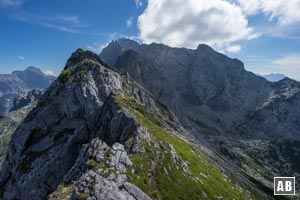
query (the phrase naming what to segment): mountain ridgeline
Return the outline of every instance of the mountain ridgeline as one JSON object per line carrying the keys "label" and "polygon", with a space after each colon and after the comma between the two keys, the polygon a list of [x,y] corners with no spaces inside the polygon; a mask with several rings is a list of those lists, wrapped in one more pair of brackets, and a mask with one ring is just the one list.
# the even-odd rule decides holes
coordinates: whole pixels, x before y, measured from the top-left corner
{"label": "mountain ridgeline", "polygon": [[[140,44],[134,41],[126,39],[119,39],[110,43],[100,54],[101,58],[116,69],[126,74],[136,81],[153,94],[155,98],[166,105],[175,115],[183,126],[196,137],[198,142],[206,145],[219,156],[218,161],[226,160],[232,163],[261,185],[263,190],[271,194],[273,193],[273,176],[296,176],[299,182],[300,166],[299,158],[300,120],[300,83],[288,78],[275,82],[271,82],[262,77],[245,70],[242,62],[236,59],[232,59],[215,51],[207,45],[199,45],[197,49],[174,48],[161,44]],[[296,186],[299,192],[300,187]]]}
{"label": "mountain ridgeline", "polygon": [[278,82],[272,83],[263,78],[245,70],[242,62],[236,59],[232,59],[215,51],[207,45],[199,45],[197,49],[193,50],[182,48],[173,48],[160,44],[140,44],[135,41],[124,39],[111,42],[100,54],[101,58],[110,65],[123,72],[128,74],[148,90],[159,100],[171,109],[185,127],[196,134],[203,133],[204,136],[208,134],[214,135],[231,136],[256,139],[267,138],[300,138],[300,119],[299,115],[300,111],[299,103],[300,87],[299,83],[290,79],[286,78]]}
{"label": "mountain ridgeline", "polygon": [[61,199],[128,199],[132,200],[143,199],[199,199],[203,198],[214,199],[251,199],[262,197],[266,195],[244,178],[238,178],[209,158],[209,150],[204,150],[181,126],[176,118],[169,109],[154,98],[152,94],[125,74],[121,74],[103,62],[97,54],[79,49],[70,57],[63,71],[60,75],[43,94],[36,106],[28,115],[13,134],[6,158],[3,164],[0,179],[0,199]]}

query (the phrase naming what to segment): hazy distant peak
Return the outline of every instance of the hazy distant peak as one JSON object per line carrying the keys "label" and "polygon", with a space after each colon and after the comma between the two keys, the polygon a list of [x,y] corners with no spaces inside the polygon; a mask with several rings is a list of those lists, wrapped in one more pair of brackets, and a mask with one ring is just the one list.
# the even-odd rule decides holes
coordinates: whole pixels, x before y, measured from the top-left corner
{"label": "hazy distant peak", "polygon": [[41,69],[38,68],[33,66],[30,66],[26,68],[25,71],[29,71],[34,72],[42,73]]}
{"label": "hazy distant peak", "polygon": [[276,82],[281,80],[287,77],[283,74],[276,74],[273,73],[269,74],[263,75],[263,77],[272,82]]}
{"label": "hazy distant peak", "polygon": [[27,67],[24,71],[20,70],[18,70],[14,71],[11,73],[16,75],[24,73],[24,72],[37,74],[42,75],[46,75],[41,71],[42,70],[38,68],[33,66],[31,66]]}
{"label": "hazy distant peak", "polygon": [[294,85],[295,84],[299,85],[299,82],[296,81],[288,77],[284,77],[284,78],[278,81],[278,83],[280,83],[282,85]]}

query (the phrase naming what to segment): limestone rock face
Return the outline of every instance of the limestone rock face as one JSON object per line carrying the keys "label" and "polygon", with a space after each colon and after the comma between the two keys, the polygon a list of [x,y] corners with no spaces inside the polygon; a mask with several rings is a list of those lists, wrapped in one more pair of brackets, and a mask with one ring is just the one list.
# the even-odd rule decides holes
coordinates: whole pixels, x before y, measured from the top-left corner
{"label": "limestone rock face", "polygon": [[296,103],[299,102],[299,84],[295,81],[284,79],[278,82],[272,83],[263,78],[245,70],[242,62],[236,59],[232,59],[215,51],[207,45],[199,45],[197,49],[193,50],[182,48],[172,48],[165,45],[153,43],[149,45],[137,43],[127,39],[121,39],[112,42],[104,49],[100,55],[102,59],[112,65],[121,72],[126,73],[152,93],[155,97],[169,107],[179,119],[182,124],[189,130],[199,137],[208,137],[212,135],[247,138],[277,137],[300,138],[300,125],[297,117],[299,114],[299,107]]}

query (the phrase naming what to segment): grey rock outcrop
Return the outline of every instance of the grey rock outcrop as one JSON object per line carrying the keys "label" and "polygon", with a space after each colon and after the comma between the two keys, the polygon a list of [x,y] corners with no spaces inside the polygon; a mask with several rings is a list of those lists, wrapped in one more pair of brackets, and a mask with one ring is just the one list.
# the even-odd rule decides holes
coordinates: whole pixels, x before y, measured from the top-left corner
{"label": "grey rock outcrop", "polygon": [[96,138],[91,141],[91,145],[88,151],[89,156],[89,160],[88,165],[92,163],[103,163],[102,168],[100,166],[97,170],[91,169],[84,173],[76,183],[75,189],[71,199],[80,199],[80,196],[85,196],[89,199],[101,200],[108,199],[113,199],[117,200],[121,199],[128,200],[135,200],[139,199],[144,200],[149,200],[150,198],[143,192],[137,187],[133,184],[127,182],[127,177],[125,173],[128,167],[130,167],[132,164],[123,145],[116,142],[111,148],[104,142]]}
{"label": "grey rock outcrop", "polygon": [[[69,59],[64,70],[58,79],[44,93],[37,105],[26,118],[13,135],[6,159],[4,163],[0,178],[0,194],[3,199],[43,199],[56,190],[59,185],[65,182],[70,183],[76,180],[80,180],[76,186],[80,192],[80,184],[92,177],[96,180],[95,188],[87,193],[94,199],[100,199],[111,190],[115,192],[112,197],[116,199],[122,196],[125,199],[148,199],[150,198],[134,185],[126,182],[125,169],[132,164],[126,152],[143,151],[139,140],[149,137],[146,132],[137,122],[133,116],[122,110],[116,99],[117,94],[124,95],[130,93],[146,105],[161,112],[166,112],[169,117],[168,111],[164,111],[160,104],[154,100],[146,91],[118,73],[112,70],[96,55],[90,52],[85,52],[79,49]],[[104,155],[107,150],[111,153],[107,169],[112,169],[119,174],[112,173],[110,178],[94,170],[86,171],[89,164],[88,159],[93,156],[92,160],[97,163],[105,160]],[[131,138],[129,149],[125,151],[123,144]],[[103,141],[96,141],[92,138],[99,138]],[[102,187],[108,189],[100,192]]]}

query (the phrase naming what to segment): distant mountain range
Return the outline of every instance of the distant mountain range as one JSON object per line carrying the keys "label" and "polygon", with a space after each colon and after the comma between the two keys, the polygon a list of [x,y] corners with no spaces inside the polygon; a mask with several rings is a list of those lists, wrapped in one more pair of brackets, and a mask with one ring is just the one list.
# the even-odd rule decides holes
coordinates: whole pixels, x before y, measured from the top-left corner
{"label": "distant mountain range", "polygon": [[281,80],[287,77],[283,74],[272,74],[274,73],[270,74],[263,75],[263,77],[272,82],[280,81]]}
{"label": "distant mountain range", "polygon": [[28,67],[26,70],[22,71],[15,71],[10,74],[0,74],[0,115],[2,115],[9,111],[13,105],[13,101],[18,95],[22,94],[24,95],[31,90],[36,89],[42,90],[48,87],[56,78],[57,77],[47,75],[40,70],[40,69],[33,67]]}

